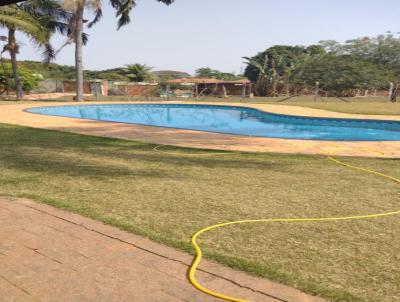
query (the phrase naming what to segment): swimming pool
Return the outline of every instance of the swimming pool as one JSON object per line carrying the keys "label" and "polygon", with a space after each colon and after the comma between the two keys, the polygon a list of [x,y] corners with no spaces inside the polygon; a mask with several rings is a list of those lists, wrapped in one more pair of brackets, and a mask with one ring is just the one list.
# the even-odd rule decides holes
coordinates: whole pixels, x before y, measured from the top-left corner
{"label": "swimming pool", "polygon": [[183,129],[240,135],[259,137],[312,140],[359,141],[400,141],[400,122],[394,121],[320,118],[293,116],[270,113],[247,107],[210,105],[174,104],[106,104],[102,105],[53,106],[32,108],[25,110],[31,113],[95,120]]}

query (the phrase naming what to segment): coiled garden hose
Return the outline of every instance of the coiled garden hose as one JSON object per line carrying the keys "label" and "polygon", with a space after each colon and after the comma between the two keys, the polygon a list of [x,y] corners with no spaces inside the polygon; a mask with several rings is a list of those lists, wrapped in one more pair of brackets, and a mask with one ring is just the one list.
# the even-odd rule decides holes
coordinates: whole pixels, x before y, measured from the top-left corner
{"label": "coiled garden hose", "polygon": [[[197,289],[204,293],[214,297],[233,302],[251,302],[244,299],[233,297],[220,293],[211,290],[202,285],[196,278],[196,271],[203,257],[203,253],[198,241],[199,237],[205,233],[215,229],[227,226],[242,224],[267,223],[292,223],[315,222],[343,221],[360,220],[373,219],[396,215],[400,215],[400,210],[391,212],[363,215],[336,217],[306,218],[274,218],[254,220],[243,220],[227,222],[206,227],[198,231],[192,236],[191,243],[195,251],[195,257],[189,269],[188,275],[190,283]],[[375,175],[381,177],[385,178],[398,184],[400,184],[400,179],[389,175],[361,167],[359,167],[349,164],[337,159],[333,158],[332,155],[328,155],[327,159],[332,162],[339,165],[352,169]],[[377,151],[379,153],[384,154],[383,152]]]}

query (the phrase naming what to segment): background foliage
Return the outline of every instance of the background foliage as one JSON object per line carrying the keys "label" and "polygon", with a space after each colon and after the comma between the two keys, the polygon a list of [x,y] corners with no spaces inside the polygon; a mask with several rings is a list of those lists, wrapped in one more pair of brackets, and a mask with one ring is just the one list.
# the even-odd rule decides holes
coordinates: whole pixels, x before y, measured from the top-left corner
{"label": "background foliage", "polygon": [[[39,81],[43,79],[42,75],[24,67],[20,67],[18,71],[20,78],[21,84],[24,91],[30,91],[34,89],[39,85]],[[0,90],[7,90],[7,85],[10,90],[16,89],[12,71],[11,64],[6,63],[1,66],[0,71]]]}
{"label": "background foliage", "polygon": [[321,41],[319,45],[303,46],[291,46],[279,45],[271,47],[252,57],[245,57],[247,65],[244,75],[256,84],[256,91],[258,95],[267,96],[275,96],[279,94],[298,93],[314,89],[318,80],[322,88],[332,95],[353,96],[356,90],[376,90],[388,89],[390,82],[398,83],[400,75],[400,36],[390,33],[373,37],[366,37],[350,40],[343,43],[331,40]]}

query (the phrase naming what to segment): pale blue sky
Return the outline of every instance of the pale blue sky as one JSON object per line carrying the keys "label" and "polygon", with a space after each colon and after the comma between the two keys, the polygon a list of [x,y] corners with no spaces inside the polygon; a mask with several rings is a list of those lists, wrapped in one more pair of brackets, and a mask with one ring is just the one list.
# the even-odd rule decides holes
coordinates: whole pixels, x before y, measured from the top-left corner
{"label": "pale blue sky", "polygon": [[[304,45],[315,43],[321,40],[333,39],[341,41],[362,36],[373,36],[389,31],[400,32],[400,21],[398,15],[400,8],[400,1],[396,0],[371,1],[367,0],[283,0],[178,0],[172,5],[168,7],[153,0],[138,0],[138,5],[134,10],[131,24],[117,31],[114,10],[104,0],[104,17],[96,26],[87,31],[90,35],[90,41],[84,52],[84,68],[89,69],[105,69],[138,62],[147,64],[157,69],[166,69],[186,71],[192,73],[195,69],[206,66],[228,72],[239,72],[243,66],[241,57],[250,56],[275,44]],[[69,46],[60,53],[56,62],[63,64],[73,64],[73,47]],[[27,41],[19,57],[23,59],[41,59]],[[62,43],[62,39],[56,37],[53,44],[57,46]]]}

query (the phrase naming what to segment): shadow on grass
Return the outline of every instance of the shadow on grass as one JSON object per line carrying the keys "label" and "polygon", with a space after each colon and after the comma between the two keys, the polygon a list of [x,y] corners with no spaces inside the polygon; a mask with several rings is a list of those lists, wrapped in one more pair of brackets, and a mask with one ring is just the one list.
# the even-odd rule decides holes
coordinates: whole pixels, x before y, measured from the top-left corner
{"label": "shadow on grass", "polygon": [[0,160],[5,162],[3,166],[17,170],[27,172],[40,172],[48,174],[60,174],[72,176],[81,176],[93,178],[114,177],[122,177],[131,176],[157,178],[165,178],[172,177],[176,178],[176,175],[172,175],[163,171],[152,169],[140,169],[124,167],[108,163],[106,164],[94,164],[92,161],[82,160],[77,161],[61,155],[53,158],[44,157],[39,154],[19,152],[15,155],[7,154],[8,155],[0,154]]}
{"label": "shadow on grass", "polygon": [[[7,161],[7,165],[19,169],[37,171],[46,171],[56,173],[63,173],[75,175],[84,173],[86,175],[119,176],[136,174],[140,176],[159,177],[172,177],[167,174],[148,171],[134,171],[130,168],[117,165],[93,166],[93,162],[77,161],[62,157],[46,158],[38,153],[42,149],[57,154],[61,152],[83,153],[89,156],[101,156],[111,159],[115,158],[132,161],[139,161],[151,163],[157,163],[179,167],[186,166],[198,166],[212,168],[216,167],[229,168],[264,169],[284,171],[289,171],[293,166],[293,156],[287,155],[271,155],[264,153],[249,153],[222,155],[218,154],[212,155],[213,151],[192,149],[168,146],[161,153],[153,149],[156,145],[134,141],[77,134],[8,125],[0,125],[0,145],[3,160]],[[310,156],[298,156],[297,160],[305,159],[309,160]],[[27,150],[38,150],[37,153],[27,152]],[[277,157],[283,160],[276,162]],[[204,156],[204,152],[211,155]],[[216,154],[222,151],[214,151]],[[286,160],[290,158],[291,162]]]}
{"label": "shadow on grass", "polygon": [[[117,148],[116,152],[109,154],[109,160],[119,158],[118,143],[124,144],[124,141],[112,140],[105,138],[99,138],[52,131],[28,128],[4,125],[0,125],[0,160],[4,168],[10,168],[27,172],[40,172],[50,174],[60,174],[74,176],[82,176],[95,178],[104,177],[116,177],[133,176],[155,178],[178,178],[178,175],[157,169],[142,169],[132,166],[112,163],[108,160],[99,162],[99,158],[93,160],[95,155],[99,155],[97,151],[101,148]],[[137,144],[139,148],[143,149],[144,144]],[[134,149],[136,145],[133,141],[131,145]]]}

